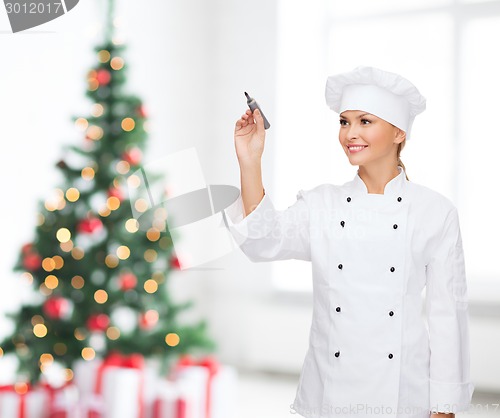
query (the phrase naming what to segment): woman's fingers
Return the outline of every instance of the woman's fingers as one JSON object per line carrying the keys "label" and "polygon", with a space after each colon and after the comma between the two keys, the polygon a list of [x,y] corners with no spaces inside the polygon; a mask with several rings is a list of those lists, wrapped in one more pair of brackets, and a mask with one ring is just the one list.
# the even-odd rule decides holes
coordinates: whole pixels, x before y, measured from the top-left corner
{"label": "woman's fingers", "polygon": [[264,121],[261,113],[258,108],[254,111],[254,115],[257,127],[257,132],[262,135],[264,132]]}
{"label": "woman's fingers", "polygon": [[239,129],[246,126],[250,124],[254,124],[254,118],[252,114],[251,110],[247,110],[236,123],[236,127]]}

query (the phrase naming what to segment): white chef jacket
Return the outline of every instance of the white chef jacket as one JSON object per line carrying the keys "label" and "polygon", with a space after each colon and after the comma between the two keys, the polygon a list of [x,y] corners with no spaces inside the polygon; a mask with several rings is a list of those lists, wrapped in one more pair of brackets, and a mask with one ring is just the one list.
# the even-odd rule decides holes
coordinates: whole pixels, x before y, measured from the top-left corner
{"label": "white chef jacket", "polygon": [[[340,417],[367,417],[428,418],[431,411],[456,412],[468,410],[474,388],[469,376],[468,300],[463,253],[457,210],[447,198],[425,187],[406,180],[404,170],[400,167],[400,173],[385,186],[384,194],[370,194],[358,173],[353,180],[341,186],[324,184],[307,191],[300,190],[295,203],[284,211],[275,210],[268,193],[248,216],[244,217],[241,196],[223,212],[227,226],[243,252],[253,261],[296,259],[311,261],[313,285],[313,311],[309,342],[293,406],[294,411],[307,418]],[[424,286],[426,296],[424,309],[422,297]]]}

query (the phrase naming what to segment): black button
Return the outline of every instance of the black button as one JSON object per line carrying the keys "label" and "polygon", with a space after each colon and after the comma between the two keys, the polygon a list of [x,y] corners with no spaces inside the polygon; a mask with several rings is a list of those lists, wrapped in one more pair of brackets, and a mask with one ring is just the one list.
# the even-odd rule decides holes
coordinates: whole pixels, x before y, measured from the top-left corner
{"label": "black button", "polygon": [[393,310],[392,312],[391,310],[389,313],[389,316],[393,316],[394,314]]}
{"label": "black button", "polygon": [[396,225],[395,223],[393,226],[394,229],[397,229],[398,227],[397,223]]}
{"label": "black button", "polygon": [[347,197],[347,202],[351,202],[351,197]]}
{"label": "black button", "polygon": [[340,222],[340,223],[343,228],[345,226],[345,222],[343,221]]}
{"label": "black button", "polygon": [[403,201],[402,200],[402,197],[398,197],[397,200],[399,202]]}
{"label": "black button", "polygon": [[392,266],[390,269],[391,272],[394,272],[395,270],[394,266],[393,268]]}
{"label": "black button", "polygon": [[391,352],[388,356],[389,359],[392,359],[393,358],[393,354]]}
{"label": "black button", "polygon": [[342,269],[343,267],[342,263],[341,265],[340,263],[338,266],[339,269]]}
{"label": "black button", "polygon": [[339,357],[340,356],[340,352],[338,350],[334,355],[336,356],[334,357]]}
{"label": "black button", "polygon": [[336,312],[340,312],[341,310],[341,308],[340,307],[336,307]]}

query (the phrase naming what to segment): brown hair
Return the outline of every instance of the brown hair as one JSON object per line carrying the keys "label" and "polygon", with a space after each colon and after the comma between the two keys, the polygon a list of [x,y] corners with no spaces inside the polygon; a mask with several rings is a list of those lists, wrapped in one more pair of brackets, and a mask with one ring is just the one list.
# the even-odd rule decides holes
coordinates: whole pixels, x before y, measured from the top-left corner
{"label": "brown hair", "polygon": [[405,172],[406,178],[408,180],[409,180],[408,176],[406,174],[406,170],[405,166],[402,161],[400,157],[400,154],[406,143],[406,139],[405,139],[400,143],[398,145],[397,154],[398,166],[401,166]]}

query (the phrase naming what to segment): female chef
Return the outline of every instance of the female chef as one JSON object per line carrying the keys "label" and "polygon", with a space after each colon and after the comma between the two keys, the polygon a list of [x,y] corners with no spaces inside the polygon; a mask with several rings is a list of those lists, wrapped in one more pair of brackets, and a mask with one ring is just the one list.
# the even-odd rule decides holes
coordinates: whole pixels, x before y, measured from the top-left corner
{"label": "female chef", "polygon": [[[457,210],[449,200],[436,192],[408,180],[399,154],[410,134],[415,116],[424,110],[426,101],[413,84],[399,75],[370,67],[358,67],[353,71],[328,77],[326,85],[326,103],[340,115],[339,142],[350,163],[358,167],[355,178],[341,186],[324,184],[307,191],[299,190],[296,203],[285,210],[276,210],[262,183],[261,166],[265,137],[262,114],[248,110],[236,123],[234,134],[236,151],[241,173],[241,194],[224,213],[228,227],[244,253],[253,261],[296,259],[311,261],[313,284],[313,311],[309,342],[292,410],[307,418],[340,417],[389,417],[404,418],[452,417],[456,412],[468,410],[474,388],[469,376],[468,302],[463,253]],[[422,295],[425,288],[425,310]]]}

